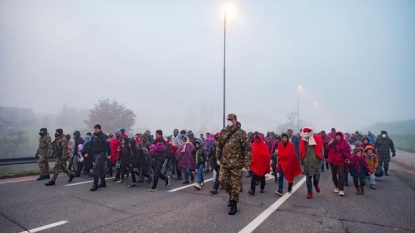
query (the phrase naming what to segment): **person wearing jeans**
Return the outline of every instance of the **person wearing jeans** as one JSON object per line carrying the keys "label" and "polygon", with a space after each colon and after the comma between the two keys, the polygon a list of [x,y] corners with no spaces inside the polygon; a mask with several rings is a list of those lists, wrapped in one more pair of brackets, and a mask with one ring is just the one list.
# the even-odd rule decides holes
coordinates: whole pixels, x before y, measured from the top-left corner
{"label": "person wearing jeans", "polygon": [[372,145],[368,145],[365,149],[364,157],[371,171],[371,173],[369,177],[368,175],[370,182],[370,188],[374,190],[376,190],[375,184],[376,185],[374,172],[375,173],[377,169],[379,164],[379,160],[377,154],[375,154],[375,149]]}
{"label": "person wearing jeans", "polygon": [[307,186],[307,199],[313,199],[313,193],[312,186],[313,184],[317,193],[320,193],[319,182],[320,175],[321,171],[321,161],[324,155],[323,143],[321,138],[317,135],[313,133],[313,130],[309,127],[305,127],[302,131],[300,145],[300,154],[303,168],[303,172],[306,176]]}
{"label": "person wearing jeans", "polygon": [[198,168],[198,176],[197,183],[193,186],[197,189],[200,190],[204,183],[204,168],[206,160],[206,152],[202,145],[203,142],[199,139],[196,139],[195,146],[194,150],[193,150],[192,154],[194,158]]}
{"label": "person wearing jeans", "polygon": [[349,163],[350,157],[350,145],[346,141],[343,136],[342,132],[335,132],[335,140],[331,139],[326,146],[328,150],[328,161],[330,165],[332,175],[332,179],[335,187],[334,192],[339,194],[340,197],[345,195],[344,191],[345,173],[345,163]]}

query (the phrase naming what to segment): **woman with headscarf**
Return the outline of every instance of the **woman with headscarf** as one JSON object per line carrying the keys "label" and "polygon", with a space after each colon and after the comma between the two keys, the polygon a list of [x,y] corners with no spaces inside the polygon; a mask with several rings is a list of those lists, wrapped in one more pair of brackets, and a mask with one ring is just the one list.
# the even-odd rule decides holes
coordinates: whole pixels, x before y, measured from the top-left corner
{"label": "woman with headscarf", "polygon": [[328,149],[328,162],[329,162],[332,175],[332,179],[335,187],[334,192],[339,194],[339,196],[345,196],[344,189],[344,184],[345,164],[349,162],[351,151],[350,146],[345,139],[342,132],[336,132],[335,139],[331,139],[327,145]]}

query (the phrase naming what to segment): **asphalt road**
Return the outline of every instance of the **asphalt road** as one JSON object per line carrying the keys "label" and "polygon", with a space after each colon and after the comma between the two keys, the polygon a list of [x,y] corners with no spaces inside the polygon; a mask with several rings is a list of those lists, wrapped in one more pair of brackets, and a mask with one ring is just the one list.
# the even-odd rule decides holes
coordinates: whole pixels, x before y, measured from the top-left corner
{"label": "asphalt road", "polygon": [[[345,191],[346,197],[340,197],[334,193],[329,171],[322,173],[320,186],[322,191],[311,200],[305,199],[306,191],[305,183],[301,185],[290,196],[278,197],[273,192],[278,188],[273,179],[267,180],[266,193],[251,196],[247,193],[250,180],[244,177],[244,191],[241,195],[237,215],[228,216],[227,200],[229,196],[223,191],[214,196],[209,193],[213,181],[206,183],[201,192],[191,187],[172,192],[168,191],[182,187],[181,182],[175,181],[167,188],[161,181],[158,192],[153,193],[148,192],[150,186],[143,184],[131,189],[126,187],[131,181],[117,184],[108,179],[108,187],[100,189],[96,192],[90,192],[91,182],[70,186],[65,185],[92,181],[89,177],[75,178],[72,183],[67,183],[67,177],[62,175],[58,178],[56,186],[48,187],[44,186],[45,181],[36,181],[34,176],[0,181],[0,232],[21,232],[64,221],[61,225],[46,229],[41,232],[209,232],[239,232],[252,222],[257,225],[253,232],[398,232],[415,232],[415,174],[411,171],[406,171],[392,164],[389,177],[378,178],[377,191],[367,189],[364,196],[355,196],[351,181]],[[274,212],[268,208],[282,197],[284,201]],[[262,222],[256,218],[265,212],[272,213]],[[296,182],[304,178],[299,176]],[[211,178],[211,173],[204,179]]]}

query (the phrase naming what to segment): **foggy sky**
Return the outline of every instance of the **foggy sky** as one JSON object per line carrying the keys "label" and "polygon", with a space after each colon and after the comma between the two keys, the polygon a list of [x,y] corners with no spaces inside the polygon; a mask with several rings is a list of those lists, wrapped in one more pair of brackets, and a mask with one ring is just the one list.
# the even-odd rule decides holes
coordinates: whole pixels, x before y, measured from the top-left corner
{"label": "foggy sky", "polygon": [[[195,128],[205,124],[211,129],[222,126],[223,18],[221,11],[224,1],[80,1],[35,1],[1,0],[0,7],[0,106],[30,107],[37,113],[58,113],[65,103],[76,108],[90,108],[102,98],[115,99],[137,113],[136,127],[156,129]],[[339,128],[346,130],[354,130],[376,122],[393,121],[415,118],[415,109],[412,102],[415,98],[415,2],[410,0],[334,1],[246,1],[232,1],[236,9],[236,17],[227,21],[227,113],[236,113],[244,128],[251,130],[275,130],[279,123],[286,123],[285,113],[297,111],[297,85],[304,87],[300,93],[300,118],[313,124],[315,112],[317,129]]]}

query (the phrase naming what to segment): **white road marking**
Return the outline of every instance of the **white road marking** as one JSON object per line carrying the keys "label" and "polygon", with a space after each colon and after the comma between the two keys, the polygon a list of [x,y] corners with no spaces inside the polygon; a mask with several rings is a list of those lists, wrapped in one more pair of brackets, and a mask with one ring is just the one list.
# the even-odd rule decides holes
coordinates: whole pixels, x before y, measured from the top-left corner
{"label": "white road marking", "polygon": [[[91,181],[87,181],[83,182],[73,183],[65,185],[66,187],[78,185],[88,183],[92,183],[93,181],[92,179]],[[112,177],[107,177],[109,178],[105,178],[105,180],[112,179]]]}
{"label": "white road marking", "polygon": [[51,228],[61,225],[68,223],[68,221],[64,221],[66,220],[54,223],[40,227],[36,228],[26,231],[20,232],[23,233],[32,233],[41,231]]}
{"label": "white road marking", "polygon": [[[193,184],[189,184],[191,185],[186,185],[178,188],[169,190],[168,192],[175,192],[189,187],[193,187],[195,185]],[[205,180],[204,183],[208,182],[213,180],[213,178],[212,178]]]}
{"label": "white road marking", "polygon": [[244,228],[238,233],[250,233],[252,232],[263,222],[276,210],[297,190],[298,190],[301,185],[305,183],[307,177],[303,177],[293,188],[293,189],[292,193],[286,193],[270,206]]}

